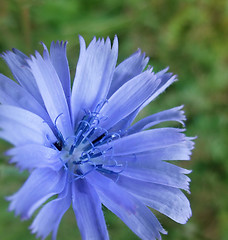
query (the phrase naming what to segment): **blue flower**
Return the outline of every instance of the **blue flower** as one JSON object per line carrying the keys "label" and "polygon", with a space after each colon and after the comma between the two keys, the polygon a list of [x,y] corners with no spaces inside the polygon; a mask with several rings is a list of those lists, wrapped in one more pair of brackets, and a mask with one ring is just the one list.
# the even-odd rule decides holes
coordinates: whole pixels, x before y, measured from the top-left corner
{"label": "blue flower", "polygon": [[110,38],[98,40],[95,37],[86,49],[84,38],[80,37],[80,53],[73,85],[71,90],[70,72],[66,55],[66,42],[52,42],[49,52],[44,44],[43,57],[37,52],[29,58],[17,49],[5,52],[2,56],[11,70],[17,83],[1,74],[0,79],[0,137],[10,142],[14,147],[6,152],[11,158],[10,162],[15,164],[20,170],[29,170],[30,176],[18,192],[7,198],[10,202],[9,210],[13,211],[23,219],[29,219],[37,209],[43,205],[30,227],[31,232],[44,239],[52,232],[52,239],[56,239],[58,228],[62,217],[72,204],[82,239],[109,239],[108,233],[102,209],[102,204],[116,215],[136,234],[142,239],[161,239],[160,233],[167,234],[148,206],[166,215],[178,223],[185,224],[191,214],[190,203],[181,190],[189,191],[189,183],[190,179],[185,175],[191,172],[172,164],[168,160],[189,160],[193,146],[192,138],[186,137],[183,129],[169,127],[163,128],[154,128],[157,124],[168,121],[175,121],[184,125],[185,116],[181,106],[160,112],[147,117],[133,124],[134,120],[140,111],[177,79],[166,69],[155,74],[151,67],[146,68],[149,59],[139,50],[117,66],[118,46],[117,36],[111,45]]}

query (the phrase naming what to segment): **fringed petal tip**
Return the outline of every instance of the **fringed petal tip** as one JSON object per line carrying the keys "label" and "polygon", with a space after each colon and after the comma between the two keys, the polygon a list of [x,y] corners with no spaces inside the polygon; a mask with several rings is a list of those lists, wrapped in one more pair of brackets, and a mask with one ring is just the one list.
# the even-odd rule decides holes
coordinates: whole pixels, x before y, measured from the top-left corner
{"label": "fringed petal tip", "polygon": [[[13,195],[9,196],[4,197],[5,200],[9,202],[12,201],[13,197]],[[12,211],[12,210],[9,205],[8,210],[8,211]]]}
{"label": "fringed petal tip", "polygon": [[0,53],[0,57],[1,57],[6,61],[9,55],[13,54],[14,53],[8,50],[4,51],[1,55]]}
{"label": "fringed petal tip", "polygon": [[2,52],[0,55],[0,57],[4,60],[5,60],[5,56],[6,52]]}
{"label": "fringed petal tip", "polygon": [[[59,40],[55,41],[52,41],[51,44],[51,48],[62,48],[63,46],[63,50],[64,48],[65,50],[68,43],[67,39],[66,41],[62,40],[61,41]],[[43,47],[44,49],[48,51],[48,49],[45,44],[41,41],[40,43]]]}
{"label": "fringed petal tip", "polygon": [[113,49],[114,48],[118,48],[118,38],[116,34],[114,37],[112,48]]}
{"label": "fringed petal tip", "polygon": [[6,151],[4,153],[5,156],[8,157],[12,156],[11,151],[13,148],[11,148]]}
{"label": "fringed petal tip", "polygon": [[[142,66],[142,70],[146,68],[144,67],[146,67],[148,63],[150,58],[147,56],[146,58],[146,53],[141,51],[141,50],[139,47],[136,52],[131,55],[132,56],[136,55],[140,59],[142,63],[141,62]],[[151,68],[154,69],[150,66],[149,65],[148,68],[145,70],[149,70],[149,67]]]}
{"label": "fringed petal tip", "polygon": [[16,48],[12,48],[12,51],[6,51],[1,54],[0,55],[4,60],[10,68],[14,76],[15,74],[14,70],[15,71],[18,71],[20,67],[24,67],[25,65],[27,68],[26,60],[29,59],[26,55],[17,49]]}
{"label": "fringed petal tip", "polygon": [[[68,43],[68,41],[66,41],[60,40],[62,41],[57,40],[56,42],[54,41],[51,42],[51,47],[49,48],[60,49],[66,50],[66,47]],[[45,44],[41,41],[40,43],[43,47],[45,51],[46,51],[48,52],[44,54],[50,53],[49,52],[48,49]]]}
{"label": "fringed petal tip", "polygon": [[182,105],[178,107],[175,108],[179,111],[180,117],[178,121],[178,122],[182,124],[183,127],[185,127],[185,122],[183,122],[187,120],[185,113],[184,109],[183,111],[184,105]]}
{"label": "fringed petal tip", "polygon": [[185,146],[187,151],[186,152],[186,159],[184,160],[189,160],[191,159],[192,151],[194,148],[195,142],[193,140],[196,138],[192,137],[186,137],[185,135],[185,140],[184,138],[183,142]]}
{"label": "fringed petal tip", "polygon": [[[16,158],[10,158],[9,162],[8,160],[9,164],[14,164],[14,165],[19,171],[21,173],[25,170],[26,170],[26,168],[22,167],[24,166],[22,165],[18,162],[14,159]],[[29,171],[33,169],[31,169],[27,169],[28,170]]]}
{"label": "fringed petal tip", "polygon": [[170,79],[170,80],[173,84],[174,82],[178,81],[178,76],[177,75],[173,75]]}
{"label": "fringed petal tip", "polygon": [[16,196],[12,195],[10,196],[5,197],[5,200],[9,202],[10,202],[10,204],[8,208],[8,212],[14,212],[14,216],[16,217],[20,217],[20,220],[23,221],[29,220],[28,219],[32,216],[25,213],[20,213],[16,208],[15,204],[13,204],[13,201],[15,197]]}
{"label": "fringed petal tip", "polygon": [[[43,46],[44,50],[48,51],[48,49],[46,45],[45,46],[44,42],[41,41],[40,44]],[[35,52],[37,52],[36,50]]]}
{"label": "fringed petal tip", "polygon": [[[88,51],[88,48],[95,47],[96,44],[97,46],[97,48],[100,44],[104,45],[108,45],[110,49],[114,49],[118,48],[118,38],[116,34],[114,37],[113,43],[111,48],[111,41],[109,37],[105,38],[107,39],[102,38],[100,39],[101,38],[96,39],[96,37],[93,37],[92,41],[90,43],[86,49],[86,44],[84,38],[80,35],[78,35],[80,46],[82,51],[83,48],[84,50],[87,49]],[[66,41],[65,44],[67,43]]]}
{"label": "fringed petal tip", "polygon": [[[16,208],[14,203],[13,202],[15,198],[16,194],[12,194],[14,195],[6,196],[4,199],[9,202],[10,202],[9,207],[8,205],[8,210],[9,212],[13,212],[14,211],[15,218],[16,217],[20,215],[18,211],[16,211]],[[25,219],[25,218],[20,216],[21,220]]]}
{"label": "fringed petal tip", "polygon": [[174,76],[172,72],[168,72],[169,68],[169,66],[164,69],[156,73],[157,78],[160,78],[162,83],[162,85],[167,83],[168,82],[169,82],[168,86],[169,86],[174,82],[178,80],[178,75],[175,74]]}
{"label": "fringed petal tip", "polygon": [[149,65],[148,65],[146,69],[146,71],[150,71],[148,72],[155,74],[153,71],[153,66]]}
{"label": "fringed petal tip", "polygon": [[160,76],[168,72],[169,68],[169,66],[167,66],[167,67],[163,69],[156,73],[159,77]]}
{"label": "fringed petal tip", "polygon": [[68,45],[68,41],[60,40],[62,41],[57,40],[56,42],[54,41],[51,42],[51,48],[60,48],[65,50],[66,48],[67,43]]}
{"label": "fringed petal tip", "polygon": [[83,37],[82,37],[79,33],[78,38],[80,42],[82,41],[83,42],[84,41],[85,42]]}
{"label": "fringed petal tip", "polygon": [[27,228],[29,229],[31,234],[34,234],[37,239],[40,238],[42,240],[43,240],[47,237],[42,236],[42,234],[38,232],[38,230],[37,225],[36,227],[33,223]]}
{"label": "fringed petal tip", "polygon": [[189,150],[193,150],[195,145],[195,144],[194,140],[197,139],[197,136],[193,137],[186,137],[186,140]]}
{"label": "fringed petal tip", "polygon": [[189,210],[188,214],[184,215],[183,216],[183,217],[182,221],[179,221],[177,222],[183,225],[187,223],[188,221],[192,216],[192,211],[190,206],[190,202],[189,205]]}

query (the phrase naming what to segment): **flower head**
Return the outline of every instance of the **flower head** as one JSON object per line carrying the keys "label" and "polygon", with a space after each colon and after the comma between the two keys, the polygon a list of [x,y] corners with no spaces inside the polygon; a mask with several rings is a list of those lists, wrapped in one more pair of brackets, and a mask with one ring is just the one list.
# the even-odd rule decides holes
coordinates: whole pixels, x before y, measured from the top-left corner
{"label": "flower head", "polygon": [[7,51],[2,56],[10,68],[17,83],[0,74],[0,136],[15,146],[6,153],[11,157],[10,162],[15,164],[20,170],[29,170],[30,176],[18,192],[7,198],[10,202],[9,210],[13,211],[23,219],[29,219],[35,211],[51,197],[51,201],[43,205],[30,227],[32,232],[44,239],[52,232],[52,239],[56,239],[59,224],[62,217],[72,204],[82,239],[105,239],[109,238],[102,210],[102,204],[115,214],[136,234],[143,239],[161,239],[160,233],[167,233],[147,206],[157,210],[179,223],[184,224],[191,215],[190,204],[182,190],[189,191],[189,179],[186,175],[189,171],[172,164],[166,160],[189,160],[193,145],[192,138],[186,137],[183,129],[175,128],[154,128],[158,123],[169,121],[176,121],[184,125],[185,116],[181,106],[154,114],[132,124],[139,112],[177,79],[166,69],[155,74],[150,66],[146,69],[148,58],[139,50],[117,66],[118,46],[117,36],[111,45],[110,38],[98,40],[94,38],[87,48],[83,38],[79,36],[80,42],[80,53],[72,89],[66,51],[66,42],[51,42],[50,53],[44,44],[43,57],[37,51],[34,56],[28,57],[18,50]]}

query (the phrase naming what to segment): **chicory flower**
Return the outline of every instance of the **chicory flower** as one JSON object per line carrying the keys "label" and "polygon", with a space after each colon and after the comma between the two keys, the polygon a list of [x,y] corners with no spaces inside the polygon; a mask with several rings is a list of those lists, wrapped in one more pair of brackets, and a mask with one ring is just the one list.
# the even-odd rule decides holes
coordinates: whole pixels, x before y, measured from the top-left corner
{"label": "chicory flower", "polygon": [[191,172],[166,161],[175,160],[189,160],[193,145],[192,138],[186,137],[182,128],[166,127],[155,128],[158,123],[169,121],[176,121],[183,125],[185,118],[182,106],[163,111],[147,117],[133,124],[134,120],[140,111],[176,80],[176,76],[167,72],[168,68],[155,74],[150,66],[146,68],[149,59],[139,50],[117,66],[118,48],[118,40],[115,36],[112,46],[109,38],[96,40],[95,37],[86,49],[84,38],[80,37],[80,53],[72,88],[68,63],[66,55],[66,42],[51,42],[50,53],[44,44],[43,57],[37,51],[34,56],[29,57],[16,49],[5,52],[2,56],[13,73],[16,82],[0,74],[0,137],[15,146],[6,153],[11,157],[10,162],[15,164],[20,170],[29,170],[30,176],[18,192],[7,198],[10,202],[9,210],[13,211],[23,219],[29,219],[38,208],[43,205],[30,227],[32,232],[44,239],[52,232],[52,239],[56,239],[59,224],[64,214],[72,204],[82,239],[109,239],[108,233],[102,209],[102,204],[115,214],[136,234],[142,239],[161,239],[160,233],[167,234],[149,207],[155,209],[178,223],[185,224],[191,214],[191,210],[189,202],[182,190],[189,191],[189,178],[185,175]]}

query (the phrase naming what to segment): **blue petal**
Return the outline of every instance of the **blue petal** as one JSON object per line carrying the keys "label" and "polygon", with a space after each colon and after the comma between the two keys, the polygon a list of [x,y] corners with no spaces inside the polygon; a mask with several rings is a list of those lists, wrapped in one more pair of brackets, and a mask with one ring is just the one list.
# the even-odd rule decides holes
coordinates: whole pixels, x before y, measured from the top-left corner
{"label": "blue petal", "polygon": [[28,110],[36,114],[46,121],[52,129],[54,129],[51,120],[44,107],[28,92],[22,87],[10,79],[5,76],[1,74],[0,75],[0,103],[3,104],[15,106]]}
{"label": "blue petal", "polygon": [[100,126],[103,128],[108,129],[112,127],[122,119],[126,117],[140,106],[150,97],[151,93],[156,89],[160,82],[150,71],[146,71],[132,79],[126,83],[111,96],[111,97],[101,110],[100,115],[103,117],[100,122]]}
{"label": "blue petal", "polygon": [[69,67],[67,58],[66,53],[66,48],[67,42],[63,43],[61,40],[60,44],[58,40],[56,43],[52,42],[51,44],[50,51],[50,58],[53,65],[57,73],[62,85],[65,95],[68,105],[69,109],[71,109],[71,104],[70,106],[71,98],[71,84]]}
{"label": "blue petal", "polygon": [[15,78],[21,86],[27,90],[41,105],[43,105],[43,101],[40,94],[36,83],[33,75],[32,74],[28,64],[27,61],[29,58],[17,49],[13,49],[13,52],[9,51],[8,51],[2,55],[3,59],[5,60],[12,72]]}
{"label": "blue petal", "polygon": [[189,192],[189,186],[190,178],[185,175],[191,173],[191,171],[184,169],[172,164],[162,161],[154,159],[150,159],[146,154],[140,154],[142,155],[120,157],[114,158],[117,162],[118,166],[116,167],[112,167],[106,168],[112,171],[117,172],[121,170],[121,175],[125,176],[142,181],[155,183],[176,188],[180,188]]}
{"label": "blue petal", "polygon": [[171,84],[177,80],[175,74],[173,77],[172,73],[167,73],[165,72],[169,69],[167,68],[163,70],[157,73],[156,72],[156,76],[159,80],[160,78],[160,83],[157,87],[157,88],[144,104],[142,104],[138,110],[138,113],[142,109],[152,101],[159,95],[163,92],[164,92],[166,88],[170,86]]}
{"label": "blue petal", "polygon": [[108,95],[108,98],[116,91],[125,83],[134,77],[141,73],[146,66],[149,60],[149,58],[145,58],[145,53],[141,54],[140,48],[138,51],[133,54],[128,58],[119,64],[116,68],[114,72],[113,80],[112,81]]}
{"label": "blue petal", "polygon": [[79,179],[73,183],[72,193],[73,197],[73,207],[76,217],[78,226],[80,230],[81,234],[83,240],[98,239],[96,240],[103,239],[101,240],[109,239],[104,217],[100,200],[97,194],[91,185],[85,180]]}
{"label": "blue petal", "polygon": [[176,121],[184,125],[184,122],[182,121],[186,120],[186,118],[184,114],[184,111],[182,110],[183,106],[179,106],[174,108],[157,113],[147,117],[139,121],[127,130],[127,134],[129,135],[135,133],[149,128],[160,123],[167,121]]}
{"label": "blue petal", "polygon": [[190,157],[192,153],[192,151],[191,151],[194,147],[194,143],[192,140],[195,138],[186,137],[185,140],[182,141],[176,144],[170,144],[170,145],[163,148],[162,147],[148,151],[148,156],[151,158],[149,159],[166,160],[190,160]]}
{"label": "blue petal", "polygon": [[35,143],[47,146],[56,141],[56,138],[51,130],[47,124],[43,119],[33,113],[23,109],[17,107],[5,105],[0,105],[0,137],[8,141],[17,146],[19,146],[31,143]]}
{"label": "blue petal", "polygon": [[53,232],[52,236],[52,240],[56,240],[58,228],[62,218],[65,213],[69,208],[71,203],[71,198],[70,183],[69,185],[67,181],[64,191],[60,194],[59,195],[57,199],[51,201],[44,206],[40,211],[34,220],[30,228],[32,232],[33,233],[37,233],[36,236],[37,238],[40,237],[44,239],[52,232]]}
{"label": "blue petal", "polygon": [[166,160],[170,161],[175,160],[190,160],[190,155],[192,154],[191,150],[195,147],[194,146],[193,138],[190,138],[186,137],[186,139],[181,142],[164,147],[161,144],[160,148],[153,149],[148,151],[135,153],[131,153],[126,155],[123,154],[122,156],[117,153],[113,154],[115,153],[108,151],[105,154],[106,157],[113,157],[120,163],[126,164],[132,166],[137,166],[137,164],[143,166],[147,166],[148,168],[150,164],[153,164],[153,161],[161,161]]}
{"label": "blue petal", "polygon": [[84,111],[94,111],[98,104],[102,104],[106,99],[113,75],[117,59],[118,53],[118,41],[116,36],[111,49],[111,45],[109,37],[104,43],[104,39],[96,41],[95,37],[86,50],[84,39],[80,36],[80,54],[76,70],[76,73],[73,85],[72,94],[72,107],[74,122],[80,121],[85,113]]}
{"label": "blue petal", "polygon": [[[132,123],[140,111],[147,105],[152,101],[169,86],[175,81],[176,81],[176,76],[172,76],[172,73],[166,73],[168,69],[168,68],[165,69],[155,74],[155,80],[156,78],[159,82],[159,83],[156,88],[156,89],[153,90],[147,100],[143,102],[140,106],[127,116],[120,120],[117,124],[113,126],[111,130],[114,131],[116,131],[121,130],[121,131],[120,135],[124,135],[125,132],[127,128],[129,128]],[[148,72],[150,69],[152,72],[152,69],[148,68]]]}
{"label": "blue petal", "polygon": [[59,159],[59,151],[40,145],[32,144],[28,144],[28,145],[17,147],[7,151],[6,154],[10,156],[13,156],[10,161],[10,163],[16,163],[16,166],[22,170],[29,169],[27,170],[31,170],[34,168],[41,168],[48,167],[53,169],[54,170],[58,171],[62,167],[62,163]]}
{"label": "blue petal", "polygon": [[22,219],[26,219],[30,218],[34,211],[38,208],[48,199],[52,196],[59,193],[63,190],[66,180],[65,174],[64,170],[58,173],[48,168],[35,169],[20,190],[13,195],[7,198],[7,200],[11,201],[9,208],[9,211],[15,211],[15,215],[20,215]]}
{"label": "blue petal", "polygon": [[44,49],[44,58],[42,58],[40,54],[36,51],[36,58],[32,56],[32,60],[28,62],[31,68],[37,84],[41,94],[47,110],[53,122],[57,127],[65,139],[66,137],[72,136],[73,132],[71,120],[69,110],[64,91],[63,90],[62,85],[49,57],[48,52]]}
{"label": "blue petal", "polygon": [[[107,152],[106,154],[109,155],[117,156],[133,154],[141,152],[150,151],[155,151],[162,148],[165,149],[171,146],[175,146],[182,143],[189,145],[187,142],[189,141],[183,132],[185,130],[174,128],[158,128],[136,133],[131,135],[126,136],[116,140],[108,144],[109,147],[112,147],[112,151]],[[100,146],[101,150],[105,150],[107,147],[107,145]],[[179,149],[177,147],[177,152]],[[188,148],[185,150],[189,150]],[[171,160],[173,159],[168,159]]]}
{"label": "blue petal", "polygon": [[166,233],[157,219],[153,214],[147,207],[134,197],[126,191],[124,190],[111,180],[95,172],[91,172],[87,177],[88,181],[95,187],[101,200],[103,204],[115,214],[136,234],[142,239],[149,240],[161,239],[160,232],[165,234]]}
{"label": "blue petal", "polygon": [[116,183],[132,194],[145,204],[166,215],[178,223],[185,224],[192,214],[189,201],[180,189],[165,186],[158,184],[151,183],[130,178],[122,176],[119,176],[118,180]]}

